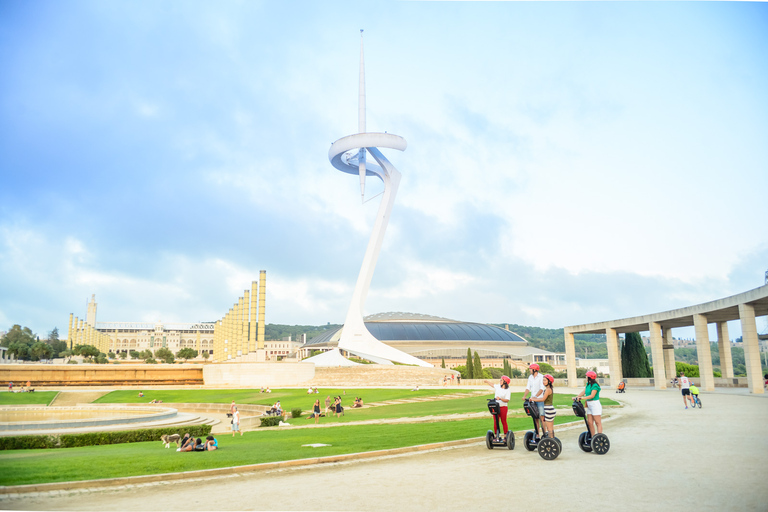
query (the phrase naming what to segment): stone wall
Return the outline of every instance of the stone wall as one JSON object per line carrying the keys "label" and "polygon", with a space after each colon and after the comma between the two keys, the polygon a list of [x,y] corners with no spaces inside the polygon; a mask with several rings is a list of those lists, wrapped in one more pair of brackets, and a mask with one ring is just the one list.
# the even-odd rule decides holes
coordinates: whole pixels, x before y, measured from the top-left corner
{"label": "stone wall", "polygon": [[315,367],[314,363],[286,362],[277,363],[226,363],[208,364],[203,367],[203,378],[206,386],[246,388],[277,387],[287,387],[300,385],[313,379],[315,375]]}
{"label": "stone wall", "polygon": [[203,368],[199,365],[188,364],[174,365],[157,364],[115,365],[80,364],[76,365],[26,364],[0,364],[0,382],[6,383],[13,381],[16,387],[20,387],[30,380],[32,387],[41,386],[98,386],[107,385],[112,386],[135,385],[203,385]]}

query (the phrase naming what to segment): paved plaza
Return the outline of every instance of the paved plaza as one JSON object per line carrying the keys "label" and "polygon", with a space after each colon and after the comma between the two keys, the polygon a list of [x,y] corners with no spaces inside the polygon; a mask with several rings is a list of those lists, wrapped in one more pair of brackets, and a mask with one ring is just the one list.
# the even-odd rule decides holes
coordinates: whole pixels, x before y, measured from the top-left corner
{"label": "paved plaza", "polygon": [[1,509],[44,510],[453,510],[546,508],[556,510],[768,510],[768,490],[764,469],[768,448],[765,425],[768,421],[768,400],[763,396],[748,395],[744,390],[720,390],[702,395],[704,409],[684,410],[679,391],[631,390],[624,396],[607,390],[603,393],[610,398],[619,397],[627,405],[604,424],[612,444],[609,453],[603,456],[584,453],[575,444],[582,427],[559,431],[564,450],[559,458],[550,462],[524,450],[519,441],[515,451],[501,449],[487,450],[483,443],[423,453],[203,479],[122,488],[0,497]]}

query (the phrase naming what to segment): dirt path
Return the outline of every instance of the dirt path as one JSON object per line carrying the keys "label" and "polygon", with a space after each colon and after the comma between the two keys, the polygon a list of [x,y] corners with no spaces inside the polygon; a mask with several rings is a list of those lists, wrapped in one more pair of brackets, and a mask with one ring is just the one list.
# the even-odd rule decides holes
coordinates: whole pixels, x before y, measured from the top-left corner
{"label": "dirt path", "polygon": [[582,453],[575,444],[580,428],[559,432],[565,450],[557,460],[548,462],[518,446],[515,450],[487,450],[482,442],[459,448],[353,462],[236,475],[202,481],[145,485],[141,487],[7,498],[0,500],[1,508],[39,510],[423,510],[463,511],[485,505],[487,496],[501,496],[500,508],[525,508],[525,491],[533,491],[552,510],[765,510],[768,496],[763,467],[768,448],[768,437],[764,426],[768,420],[768,399],[740,394],[703,394],[704,409],[684,410],[678,391],[634,391],[622,397],[628,405],[614,420],[606,422],[605,431],[612,442],[610,452],[604,456]]}

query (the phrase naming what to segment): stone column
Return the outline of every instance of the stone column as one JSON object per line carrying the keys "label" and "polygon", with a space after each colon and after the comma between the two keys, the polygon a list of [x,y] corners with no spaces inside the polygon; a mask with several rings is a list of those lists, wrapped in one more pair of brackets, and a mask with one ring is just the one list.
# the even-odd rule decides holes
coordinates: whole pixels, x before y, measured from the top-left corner
{"label": "stone column", "polygon": [[616,330],[611,328],[606,328],[606,339],[608,358],[608,362],[610,374],[610,385],[614,388],[616,388],[623,377],[621,369],[621,363],[620,354],[618,346],[618,335]]}
{"label": "stone column", "polygon": [[578,386],[577,381],[576,365],[575,348],[574,337],[573,333],[565,329],[564,332],[566,359],[566,365],[568,386],[574,388]]}
{"label": "stone column", "polygon": [[711,350],[710,346],[707,320],[705,316],[700,314],[694,314],[693,316],[696,340],[701,386],[705,391],[714,391],[714,379],[711,358]]}
{"label": "stone column", "polygon": [[72,350],[73,346],[73,315],[74,314],[70,313],[69,322],[68,335],[69,349]]}
{"label": "stone column", "polygon": [[260,270],[259,295],[258,306],[257,349],[264,349],[265,335],[265,309],[266,287],[266,270]]}
{"label": "stone column", "polygon": [[676,375],[676,370],[674,350],[671,329],[667,328],[663,328],[663,343],[666,377],[667,380],[672,380]]}
{"label": "stone column", "polygon": [[664,360],[664,354],[661,325],[656,322],[650,322],[649,325],[651,350],[653,366],[654,384],[655,389],[663,390],[667,388],[666,383],[666,374]]}
{"label": "stone column", "polygon": [[739,315],[741,323],[743,346],[747,371],[748,385],[750,392],[758,394],[764,394],[764,387],[762,378],[761,365],[754,306],[747,304],[739,304]]}
{"label": "stone column", "polygon": [[718,346],[719,350],[721,374],[723,378],[733,378],[733,367],[730,342],[727,322],[717,322]]}
{"label": "stone column", "polygon": [[252,281],[250,296],[249,328],[248,330],[249,336],[249,352],[255,352],[257,349],[257,327],[258,307],[257,309],[258,301],[258,281]]}

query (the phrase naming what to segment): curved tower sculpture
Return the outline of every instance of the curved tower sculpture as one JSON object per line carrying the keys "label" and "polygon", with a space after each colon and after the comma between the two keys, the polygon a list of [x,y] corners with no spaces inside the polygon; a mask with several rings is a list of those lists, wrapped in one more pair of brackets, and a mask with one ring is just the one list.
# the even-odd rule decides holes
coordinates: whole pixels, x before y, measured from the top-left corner
{"label": "curved tower sculpture", "polygon": [[[363,318],[363,309],[374,271],[400,180],[401,174],[384,156],[378,148],[384,148],[404,151],[407,146],[405,139],[397,135],[382,133],[366,132],[365,119],[365,93],[363,44],[361,31],[359,93],[358,114],[358,133],[344,137],[333,143],[329,151],[329,160],[334,167],[343,172],[359,176],[361,195],[364,198],[366,176],[377,176],[384,184],[384,191],[348,311],[338,346],[344,350],[381,364],[391,364],[395,362],[431,367],[432,365],[383,343],[376,339],[366,328]],[[367,160],[366,154],[371,154],[376,163]]]}

